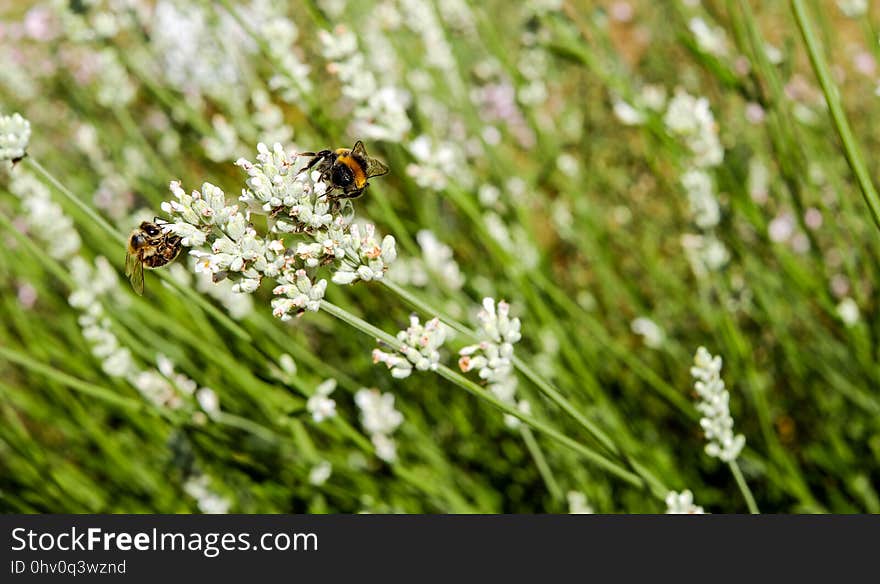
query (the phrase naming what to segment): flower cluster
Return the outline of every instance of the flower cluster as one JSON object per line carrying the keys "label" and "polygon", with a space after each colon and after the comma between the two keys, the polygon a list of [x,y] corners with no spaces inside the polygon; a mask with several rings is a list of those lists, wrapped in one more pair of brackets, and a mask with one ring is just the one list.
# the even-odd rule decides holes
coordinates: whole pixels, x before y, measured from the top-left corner
{"label": "flower cluster", "polygon": [[855,19],[860,17],[866,14],[868,9],[868,0],[837,0],[837,4],[839,8],[847,17]]}
{"label": "flower cluster", "polygon": [[231,15],[225,14],[215,22],[205,8],[197,4],[160,0],[153,11],[150,35],[150,41],[161,63],[161,71],[168,83],[189,95],[199,96],[203,93],[213,96],[222,96],[232,88],[241,87],[240,74],[236,65],[239,57],[236,53],[236,48],[242,48],[251,53],[255,47],[245,42],[245,34]]}
{"label": "flower cluster", "polygon": [[[542,39],[548,32],[546,25],[539,24],[538,28],[527,25],[522,28],[520,57],[517,63],[517,70],[523,79],[517,93],[518,100],[523,104],[529,106],[536,106],[545,102],[550,94],[547,84],[546,72],[551,58]],[[562,3],[552,0],[548,2],[531,2],[524,5],[523,16],[524,22],[529,23],[533,21],[543,23],[547,14],[560,10]]]}
{"label": "flower cluster", "polygon": [[839,303],[836,308],[837,315],[847,327],[853,327],[860,321],[860,311],[857,303],[850,297],[844,297]]}
{"label": "flower cluster", "polygon": [[79,252],[81,239],[70,217],[65,214],[61,206],[52,200],[50,190],[38,179],[28,172],[16,172],[9,184],[9,190],[21,200],[25,222],[29,230],[36,234],[44,241],[50,243],[46,248],[48,256],[61,260],[68,260]]}
{"label": "flower cluster", "polygon": [[687,233],[681,236],[681,244],[693,272],[698,278],[703,277],[722,268],[730,260],[730,254],[725,245],[713,234],[704,235]]}
{"label": "flower cluster", "polygon": [[647,347],[656,349],[661,347],[665,341],[665,334],[662,328],[656,322],[649,318],[645,317],[638,317],[631,322],[630,326],[632,331],[642,337],[644,342]]}
{"label": "flower cluster", "polygon": [[317,172],[305,172],[297,154],[287,152],[280,143],[275,143],[271,150],[262,142],[257,147],[256,163],[241,158],[235,163],[247,173],[246,186],[239,200],[252,212],[270,215],[270,231],[277,233],[311,233],[328,228],[332,225],[342,226],[347,222],[342,215],[336,216],[331,212],[332,203],[328,196],[328,185],[320,180]]}
{"label": "flower cluster", "polygon": [[619,121],[628,126],[638,126],[644,123],[649,112],[659,113],[666,106],[666,91],[664,87],[657,85],[646,84],[633,97],[631,103],[617,96],[613,96],[613,112]]}
{"label": "flower cluster", "polygon": [[200,511],[205,514],[223,514],[227,513],[231,505],[231,501],[210,488],[211,480],[207,475],[201,473],[188,479],[184,485],[184,491],[195,500]]}
{"label": "flower cluster", "polygon": [[445,341],[446,333],[444,325],[435,317],[422,325],[417,315],[410,315],[410,326],[405,330],[398,332],[397,339],[404,345],[395,352],[386,352],[379,349],[374,349],[372,355],[374,363],[384,363],[391,371],[393,377],[402,379],[408,377],[414,368],[420,371],[434,370],[438,367],[440,358],[439,349]]}
{"label": "flower cluster", "polygon": [[716,196],[714,183],[710,174],[701,169],[691,169],[681,176],[681,182],[687,192],[691,214],[695,224],[702,229],[710,229],[718,225],[721,216],[720,207]]}
{"label": "flower cluster", "polygon": [[[331,196],[330,188],[317,171],[307,172],[302,157],[288,152],[277,142],[271,149],[260,142],[255,163],[241,158],[235,163],[247,173],[246,186],[236,204],[228,204],[223,190],[206,182],[199,191],[186,194],[177,182],[171,182],[171,191],[176,199],[163,203],[162,208],[173,220],[166,229],[182,237],[183,245],[196,248],[189,253],[197,258],[195,271],[210,273],[214,281],[233,280],[233,292],[254,293],[265,277],[276,281],[272,306],[274,316],[285,320],[308,311],[318,311],[328,280],[317,278],[318,269],[329,265],[334,272],[331,280],[339,284],[382,279],[388,267],[396,258],[396,242],[390,234],[379,240],[374,225],[354,225],[351,201],[335,201]],[[262,237],[250,223],[251,214],[267,214],[268,236]],[[300,236],[296,242],[284,242],[288,236]]]}
{"label": "flower cluster", "polygon": [[130,350],[122,345],[112,330],[100,299],[118,286],[116,271],[102,255],[96,258],[93,266],[81,257],[77,255],[70,260],[71,274],[75,283],[73,291],[68,300],[71,306],[81,311],[78,321],[84,337],[90,345],[92,354],[101,361],[103,370],[108,376],[130,378],[137,374],[137,370]]}
{"label": "flower cluster", "polygon": [[[510,318],[509,314],[510,308],[509,304],[503,301],[496,303],[493,298],[483,298],[482,308],[478,314],[481,327],[478,332],[481,342],[463,348],[459,351],[460,357],[458,364],[462,372],[477,371],[480,378],[487,382],[489,391],[501,401],[511,404],[516,404],[521,411],[529,412],[529,404],[524,400],[516,401],[515,396],[517,381],[513,365],[514,344],[521,339],[521,324],[519,318]],[[517,418],[507,415],[504,419],[509,426],[514,427],[519,423]]]}
{"label": "flower cluster", "polygon": [[355,104],[351,133],[372,140],[400,141],[412,127],[406,111],[410,96],[398,88],[389,86],[380,87],[375,74],[369,69],[365,56],[359,51],[356,34],[339,25],[332,34],[324,30],[319,33],[323,56],[331,62],[327,69],[337,76],[342,83],[342,93]]}
{"label": "flower cluster", "polygon": [[324,381],[316,388],[314,393],[307,401],[306,407],[315,422],[319,423],[326,419],[331,418],[336,416],[336,402],[328,396],[335,390],[337,384],[336,380],[331,378]]}
{"label": "flower cluster", "polygon": [[243,148],[235,128],[229,123],[223,115],[219,114],[212,115],[212,123],[213,133],[202,138],[201,142],[207,157],[213,161],[218,162],[233,160],[237,157],[237,153]]}
{"label": "flower cluster", "polygon": [[682,185],[687,194],[691,215],[695,225],[702,233],[695,234],[691,233],[682,236],[682,245],[693,272],[699,279],[722,268],[729,261],[729,252],[713,232],[721,220],[721,209],[715,190],[715,182],[710,172],[713,167],[717,167],[723,161],[724,151],[718,137],[718,130],[708,100],[703,97],[695,97],[679,88],[670,102],[663,120],[670,133],[683,139],[692,153],[689,162],[693,167],[681,176]]}
{"label": "flower cluster", "polygon": [[349,284],[359,280],[367,281],[382,279],[388,267],[397,257],[396,242],[392,235],[387,235],[379,242],[373,224],[366,224],[362,228],[353,223],[347,233],[342,233],[339,240],[326,240],[323,244],[326,250],[328,245],[336,245],[332,253],[337,257],[344,258],[332,278],[333,282],[339,284]]}
{"label": "flower cluster", "polygon": [[685,490],[680,493],[672,491],[668,493],[665,500],[667,507],[666,514],[704,514],[703,508],[694,504],[693,499],[693,495],[690,490]]}
{"label": "flower cluster", "polygon": [[322,460],[311,468],[309,475],[309,483],[315,486],[321,486],[329,479],[332,474],[332,464],[326,460]]}
{"label": "flower cluster", "polygon": [[694,97],[679,87],[669,103],[664,119],[665,126],[673,135],[683,138],[692,153],[694,164],[699,167],[713,167],[718,165],[723,161],[724,151],[718,137],[718,128],[712,113],[708,99],[704,97]]}
{"label": "flower cluster", "polygon": [[441,191],[446,188],[451,177],[455,177],[463,166],[461,159],[461,152],[450,142],[438,142],[425,135],[420,135],[410,143],[409,148],[414,160],[418,161],[409,164],[406,169],[407,174],[413,179],[420,188]]}
{"label": "flower cluster", "polygon": [[450,247],[439,240],[431,230],[420,230],[415,237],[422,251],[421,257],[410,258],[396,262],[392,271],[389,271],[389,278],[399,283],[423,287],[431,283],[430,276],[434,276],[441,285],[450,290],[460,290],[464,284],[464,277]]}
{"label": "flower cluster", "polygon": [[31,131],[30,122],[17,113],[10,115],[0,115],[0,161],[16,161],[24,157],[30,137]]}
{"label": "flower cluster", "polygon": [[586,495],[578,491],[568,491],[566,496],[569,507],[569,514],[593,514],[594,512],[593,508],[588,503]]}
{"label": "flower cluster", "polygon": [[381,393],[377,390],[362,388],[355,394],[355,402],[361,413],[361,424],[370,436],[378,457],[387,462],[394,462],[397,458],[395,441],[391,436],[403,422],[403,415],[394,406],[395,396],[390,393]]}
{"label": "flower cluster", "polygon": [[310,71],[309,66],[304,63],[292,48],[298,37],[298,29],[292,20],[282,16],[277,16],[264,21],[261,26],[261,32],[266,41],[270,55],[277,65],[277,70],[281,72],[276,74],[269,80],[269,86],[273,91],[278,91],[282,99],[289,103],[295,103],[304,95],[311,93],[312,85],[308,76]]}
{"label": "flower cluster", "polygon": [[689,20],[688,26],[696,41],[701,50],[717,57],[725,57],[728,53],[727,41],[723,28],[719,26],[713,26],[700,17],[695,17]]}
{"label": "flower cluster", "polygon": [[703,415],[700,424],[709,442],[706,447],[706,453],[725,462],[734,462],[745,445],[744,435],[733,435],[733,419],[729,410],[729,394],[720,375],[723,359],[719,356],[713,356],[703,347],[699,347],[694,357],[694,365],[691,369],[691,374],[695,381],[694,387],[700,399],[696,409]]}
{"label": "flower cluster", "polygon": [[[442,26],[437,17],[433,3],[426,0],[400,0],[401,13],[406,26],[421,37],[422,43],[424,48],[425,62],[429,65],[438,69],[446,75],[449,83],[456,83],[462,78],[457,70],[455,57]],[[457,85],[453,85],[452,89],[457,92],[462,89]]]}
{"label": "flower cluster", "polygon": [[173,362],[166,356],[159,354],[156,359],[156,368],[137,371],[130,375],[130,381],[147,400],[159,407],[165,407],[177,410],[192,402],[194,398],[203,411],[193,413],[194,422],[203,423],[207,420],[205,414],[211,417],[216,416],[220,411],[218,395],[208,387],[199,388],[197,383],[186,375],[175,370]]}
{"label": "flower cluster", "polygon": [[464,277],[458,265],[454,259],[452,249],[438,239],[434,233],[428,230],[420,230],[416,235],[417,241],[421,248],[423,261],[428,272],[438,277],[441,283],[450,290],[460,290],[464,284]]}
{"label": "flower cluster", "polygon": [[277,277],[285,265],[284,246],[278,241],[264,241],[249,224],[249,215],[237,205],[227,205],[224,192],[218,187],[207,182],[202,185],[202,189],[188,194],[182,189],[179,182],[172,181],[169,188],[176,199],[164,202],[161,207],[174,221],[165,228],[181,237],[184,246],[197,248],[210,243],[210,252],[196,249],[190,253],[197,258],[196,272],[210,272],[215,282],[230,278],[234,283],[235,292],[251,293],[257,290],[264,276]]}
{"label": "flower cluster", "polygon": [[279,297],[272,300],[271,304],[274,316],[283,320],[291,319],[291,313],[299,315],[306,311],[318,312],[327,286],[327,281],[322,279],[314,283],[305,270],[300,269],[293,272],[287,270],[279,280],[280,284],[273,289],[273,293]]}
{"label": "flower cluster", "polygon": [[120,61],[115,51],[111,49],[104,49],[97,54],[97,74],[96,101],[107,108],[125,107],[135,98],[137,89],[135,85],[130,78],[124,66]]}

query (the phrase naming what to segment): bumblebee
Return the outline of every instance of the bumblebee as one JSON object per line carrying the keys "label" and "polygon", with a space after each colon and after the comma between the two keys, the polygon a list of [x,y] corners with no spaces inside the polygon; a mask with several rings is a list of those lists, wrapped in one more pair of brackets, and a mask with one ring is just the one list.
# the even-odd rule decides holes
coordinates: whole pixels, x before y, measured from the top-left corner
{"label": "bumblebee", "polygon": [[369,157],[362,142],[358,140],[352,149],[342,148],[334,150],[323,150],[315,153],[311,152],[300,153],[301,156],[309,156],[313,158],[302,171],[307,171],[313,168],[321,172],[321,180],[329,183],[333,189],[339,189],[341,193],[329,195],[334,200],[356,198],[362,195],[368,184],[368,178],[385,175],[389,172],[389,168],[379,160]]}
{"label": "bumblebee", "polygon": [[168,264],[176,259],[180,252],[182,246],[181,237],[163,230],[163,222],[158,218],[153,222],[145,221],[129,235],[125,259],[125,273],[129,278],[133,288],[138,295],[142,295],[144,290],[144,267],[151,269],[159,268]]}

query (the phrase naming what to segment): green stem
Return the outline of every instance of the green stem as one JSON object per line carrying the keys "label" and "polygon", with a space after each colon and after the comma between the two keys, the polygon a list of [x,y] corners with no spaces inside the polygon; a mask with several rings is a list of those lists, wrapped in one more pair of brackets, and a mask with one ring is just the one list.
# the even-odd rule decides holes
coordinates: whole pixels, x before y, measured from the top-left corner
{"label": "green stem", "polygon": [[527,447],[534,460],[536,466],[550,493],[554,500],[559,501],[563,501],[563,493],[539,445],[532,432],[528,427],[522,426],[520,432]]}
{"label": "green stem", "polygon": [[745,500],[750,513],[753,514],[758,514],[760,513],[750,489],[747,484],[738,463],[734,460],[729,463],[729,465],[739,488]]}
{"label": "green stem", "polygon": [[219,425],[235,428],[259,437],[269,443],[278,444],[287,438],[282,437],[272,430],[247,418],[221,411],[212,415],[211,419]]}
{"label": "green stem", "polygon": [[75,205],[93,221],[122,244],[124,244],[126,240],[125,236],[102,217],[91,207],[80,199],[41,165],[35,158],[27,157],[24,162],[39,174],[57,190]]}
{"label": "green stem", "polygon": [[880,199],[871,179],[860,150],[843,109],[838,88],[834,82],[810,20],[802,0],[791,0],[791,5],[802,37],[805,43],[811,64],[822,89],[834,127],[842,142],[846,159],[859,184],[863,197],[871,212],[875,224],[880,230]]}
{"label": "green stem", "polygon": [[27,369],[53,380],[69,388],[89,396],[121,407],[139,412],[152,413],[156,410],[149,409],[145,403],[135,399],[119,395],[111,390],[82,380],[57,370],[46,364],[35,360],[12,349],[0,346],[0,356]]}

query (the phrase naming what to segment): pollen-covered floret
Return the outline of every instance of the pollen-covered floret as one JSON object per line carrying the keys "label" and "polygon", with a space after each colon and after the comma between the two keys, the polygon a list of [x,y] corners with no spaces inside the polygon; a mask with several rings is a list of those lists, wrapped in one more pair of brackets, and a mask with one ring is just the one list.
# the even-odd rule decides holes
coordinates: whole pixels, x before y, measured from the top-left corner
{"label": "pollen-covered floret", "polygon": [[410,326],[405,330],[398,333],[397,338],[402,344],[401,348],[394,352],[386,352],[379,349],[373,349],[373,363],[384,363],[391,371],[393,377],[400,378],[407,378],[414,369],[421,371],[434,370],[439,366],[440,355],[439,350],[446,338],[445,326],[435,317],[422,325],[417,315],[411,315],[410,320]]}

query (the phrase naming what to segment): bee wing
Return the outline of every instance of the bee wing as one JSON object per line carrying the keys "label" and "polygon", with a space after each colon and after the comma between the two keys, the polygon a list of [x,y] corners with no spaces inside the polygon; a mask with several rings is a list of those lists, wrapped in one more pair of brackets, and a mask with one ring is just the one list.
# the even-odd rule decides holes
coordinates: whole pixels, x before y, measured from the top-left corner
{"label": "bee wing", "polygon": [[366,173],[368,178],[385,175],[390,171],[389,167],[380,161],[374,158],[367,158],[367,164]]}
{"label": "bee wing", "polygon": [[357,155],[365,159],[369,158],[366,152],[364,145],[359,139],[355,144],[351,151],[352,155]]}
{"label": "bee wing", "polygon": [[136,254],[126,253],[125,264],[125,273],[129,278],[135,292],[139,295],[143,295],[144,289],[144,278],[143,265]]}

